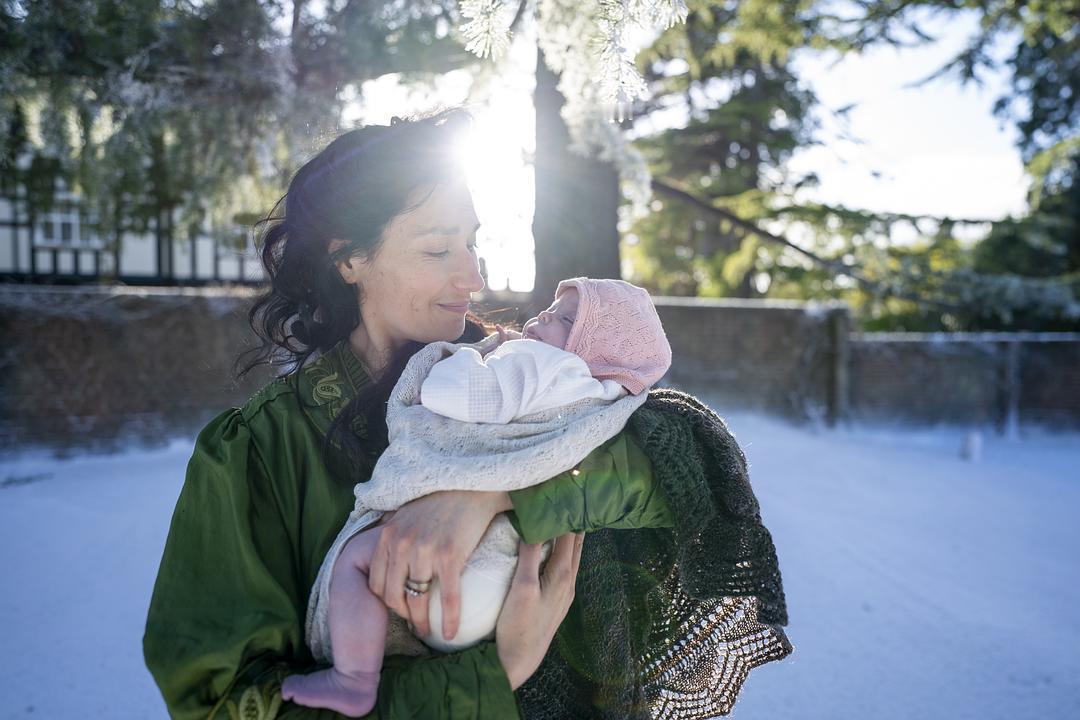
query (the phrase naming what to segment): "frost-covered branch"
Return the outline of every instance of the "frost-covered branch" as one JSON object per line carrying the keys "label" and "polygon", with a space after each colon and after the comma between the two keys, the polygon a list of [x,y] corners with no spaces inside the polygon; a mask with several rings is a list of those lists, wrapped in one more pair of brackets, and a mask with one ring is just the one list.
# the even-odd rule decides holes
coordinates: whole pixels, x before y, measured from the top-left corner
{"label": "frost-covered branch", "polygon": [[[615,121],[626,119],[632,101],[645,95],[646,87],[627,42],[627,34],[633,25],[649,29],[664,29],[685,20],[688,11],[684,0],[538,0],[538,42],[546,63],[559,76],[558,89],[566,100],[561,112],[570,134],[570,150],[580,155],[611,162],[619,172],[624,194],[631,202],[631,215],[642,215],[651,196],[649,171],[643,157],[627,142]],[[498,0],[461,0],[461,12],[467,21],[461,28],[469,50],[480,56],[499,56],[510,42],[507,4]]]}
{"label": "frost-covered branch", "polygon": [[465,20],[460,29],[466,42],[465,49],[483,58],[488,57],[499,58],[505,53],[512,38],[511,28],[512,20],[507,18],[507,4],[499,0],[462,0],[460,6],[462,15]]}

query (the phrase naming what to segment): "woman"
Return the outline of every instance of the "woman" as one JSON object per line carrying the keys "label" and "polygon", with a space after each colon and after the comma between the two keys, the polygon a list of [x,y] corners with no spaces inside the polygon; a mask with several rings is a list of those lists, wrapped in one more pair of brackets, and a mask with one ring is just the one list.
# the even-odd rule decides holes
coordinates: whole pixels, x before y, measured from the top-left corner
{"label": "woman", "polygon": [[[475,253],[476,218],[464,178],[450,150],[465,113],[451,111],[426,120],[359,129],[343,135],[297,172],[284,199],[284,212],[263,235],[263,260],[273,285],[252,311],[252,323],[264,341],[261,360],[289,363],[291,371],[256,394],[245,406],[219,415],[199,435],[173,519],[148,616],[144,647],[147,662],[173,717],[332,717],[331,713],[280,703],[281,678],[314,669],[302,635],[307,596],[323,557],[352,506],[352,485],[365,479],[386,443],[383,403],[407,359],[426,342],[478,336],[480,327],[466,320],[470,295],[484,288]],[[371,575],[372,590],[420,633],[428,633],[426,596],[405,593],[405,586],[440,578],[446,634],[452,637],[458,621],[458,580],[466,559],[496,513],[513,510],[512,519],[524,539],[518,569],[496,629],[496,639],[458,653],[433,657],[389,656],[384,665],[374,717],[511,718],[520,714],[514,692],[539,668],[572,601],[583,539],[569,532],[605,527],[671,527],[671,514],[640,448],[626,431],[588,455],[576,471],[516,493],[436,493],[403,506],[386,522]],[[551,559],[541,576],[538,542],[560,536]]]}
{"label": "woman", "polygon": [[[280,702],[281,678],[315,669],[302,633],[308,594],[324,556],[353,505],[352,486],[365,480],[386,444],[385,401],[410,356],[431,340],[478,340],[483,330],[466,320],[469,296],[483,287],[475,254],[476,215],[451,147],[466,114],[452,111],[428,119],[346,132],[297,172],[284,199],[284,212],[263,235],[263,259],[273,285],[252,311],[252,324],[265,343],[255,358],[288,364],[290,372],[206,426],[197,441],[174,516],[151,603],[144,642],[146,661],[174,717],[332,718],[333,714]],[[792,651],[781,627],[788,621],[775,551],[749,484],[744,456],[720,418],[686,394],[654,390],[623,431],[588,455],[575,470],[515,493],[441,492],[405,504],[385,523],[369,578],[373,592],[420,633],[429,632],[424,586],[435,576],[441,581],[444,634],[455,635],[459,613],[458,583],[465,561],[496,514],[505,511],[524,541],[519,564],[492,641],[443,656],[411,656],[407,637],[395,639],[404,653],[385,657],[373,718],[705,718],[728,712],[748,670]],[[559,537],[542,577],[536,543]]]}

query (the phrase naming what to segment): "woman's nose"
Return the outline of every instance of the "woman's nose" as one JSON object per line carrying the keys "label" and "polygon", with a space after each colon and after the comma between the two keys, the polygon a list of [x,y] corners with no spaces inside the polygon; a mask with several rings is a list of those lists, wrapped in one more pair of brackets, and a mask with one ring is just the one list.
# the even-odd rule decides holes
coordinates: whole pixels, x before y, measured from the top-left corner
{"label": "woman's nose", "polygon": [[470,293],[482,291],[486,285],[485,281],[481,273],[478,259],[471,253],[466,253],[461,265],[457,271],[455,281],[456,285],[462,290]]}

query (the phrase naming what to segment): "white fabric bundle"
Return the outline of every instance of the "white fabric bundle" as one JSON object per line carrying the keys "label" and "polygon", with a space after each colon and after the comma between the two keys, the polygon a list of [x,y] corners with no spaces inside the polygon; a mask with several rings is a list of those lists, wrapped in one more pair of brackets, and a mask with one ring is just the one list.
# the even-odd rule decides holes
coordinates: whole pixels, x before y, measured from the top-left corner
{"label": "white fabric bundle", "polygon": [[[469,347],[481,356],[497,342],[492,336],[470,347],[442,342],[428,344],[411,359],[389,397],[386,418],[390,444],[375,466],[370,481],[355,486],[356,506],[324,559],[310,597],[306,623],[307,642],[316,660],[332,662],[327,616],[331,572],[344,544],[356,534],[375,523],[383,514],[419,497],[442,490],[509,491],[535,485],[576,466],[586,455],[622,430],[631,414],[646,401],[647,393],[628,395],[614,401],[591,397],[525,415],[510,423],[463,422],[437,413],[420,404],[421,387],[434,365],[461,348]],[[465,566],[479,575],[505,577],[507,586],[516,566],[519,537],[503,514],[494,520]],[[424,651],[402,633],[403,621],[392,613],[386,653],[404,652],[412,654]],[[461,626],[466,627],[468,608],[463,574]],[[432,627],[439,637],[424,639],[432,645],[441,646],[441,629],[432,613]],[[434,583],[430,594],[433,607],[438,599]],[[484,402],[475,405],[483,412]]]}
{"label": "white fabric bundle", "polygon": [[583,399],[615,400],[628,392],[615,380],[599,380],[593,377],[586,362],[579,356],[537,340],[515,339],[504,343],[484,358],[474,347],[462,347],[451,356],[435,364],[422,384],[421,399],[423,406],[441,415],[465,422],[506,423],[529,414],[552,409]]}

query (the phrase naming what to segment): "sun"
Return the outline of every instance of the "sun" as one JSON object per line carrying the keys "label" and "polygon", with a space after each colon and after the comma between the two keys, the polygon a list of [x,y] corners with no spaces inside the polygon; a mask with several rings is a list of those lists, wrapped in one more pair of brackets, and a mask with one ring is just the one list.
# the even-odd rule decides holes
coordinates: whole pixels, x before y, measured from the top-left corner
{"label": "sun", "polygon": [[534,115],[530,101],[523,107],[519,103],[493,100],[485,105],[468,107],[474,118],[473,128],[463,136],[456,150],[465,169],[476,210],[482,224],[478,236],[479,253],[486,265],[489,287],[494,290],[508,288],[523,291],[532,290],[534,270],[533,247],[531,228],[535,200],[533,170],[529,159],[535,146]]}
{"label": "sun", "polygon": [[454,107],[467,108],[474,120],[472,130],[462,135],[455,149],[465,169],[481,226],[478,236],[479,254],[485,261],[489,289],[531,292],[534,278],[532,223],[535,201],[534,176],[531,158],[535,150],[535,113],[532,96],[535,85],[535,45],[520,37],[495,73],[475,75],[466,70],[456,70],[445,74],[423,89],[409,88],[396,73],[364,82],[360,92],[345,93],[344,124],[389,124],[391,114],[404,116]]}

